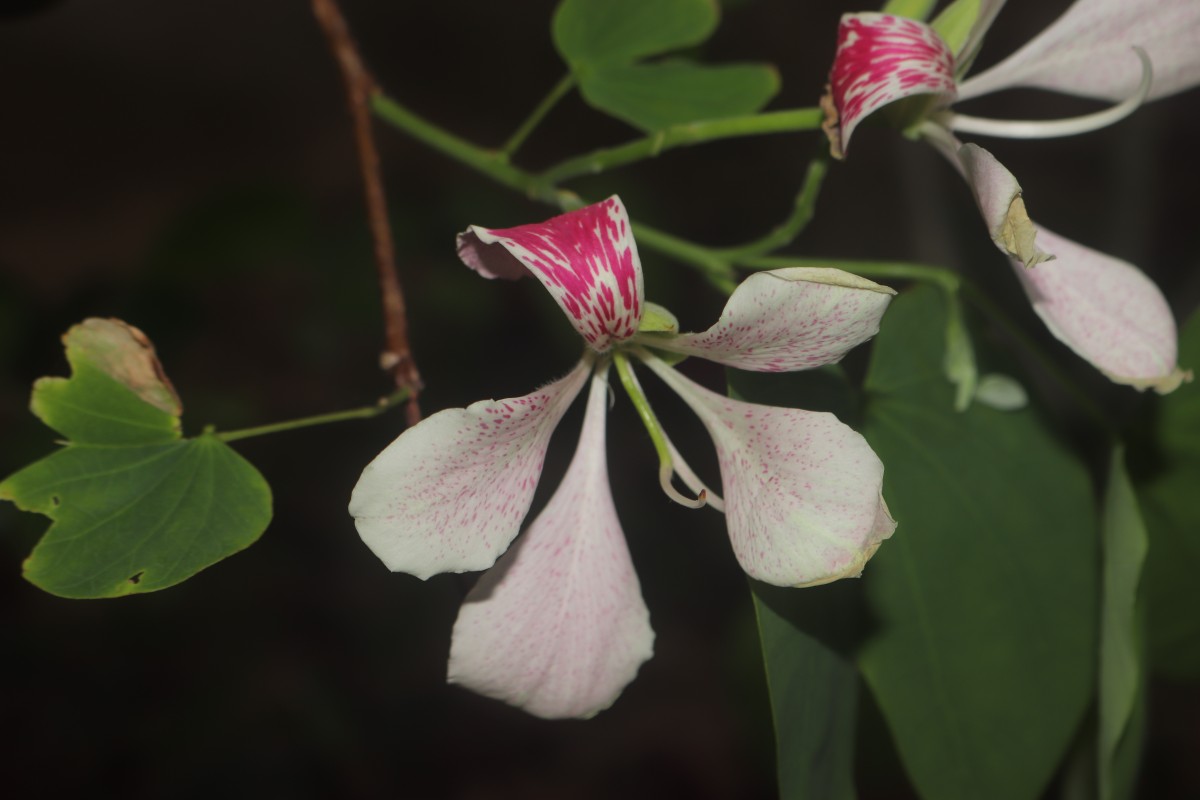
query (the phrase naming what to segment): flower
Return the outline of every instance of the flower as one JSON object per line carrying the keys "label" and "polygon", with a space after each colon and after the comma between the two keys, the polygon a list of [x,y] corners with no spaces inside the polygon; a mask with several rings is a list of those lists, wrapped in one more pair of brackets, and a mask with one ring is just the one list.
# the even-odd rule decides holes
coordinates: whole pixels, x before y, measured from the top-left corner
{"label": "flower", "polygon": [[[878,108],[915,95],[933,95],[914,129],[943,154],[969,183],[994,243],[1009,257],[1034,308],[1055,336],[1116,382],[1167,393],[1191,376],[1177,367],[1177,331],[1169,306],[1156,285],[1133,265],[1059,237],[1029,220],[1018,181],[986,149],[958,141],[953,132],[1028,138],[1074,135],[1108,125],[1130,114],[1143,100],[1166,96],[1200,84],[1200,4],[1192,0],[1078,0],[1062,16],[1007,59],[980,74],[963,79],[1004,0],[983,0],[971,26],[955,25],[951,8],[931,25],[881,13],[846,14],[840,22],[838,48],[824,105],[831,116],[826,125],[834,155],[841,158],[857,125]],[[955,101],[1015,87],[1037,87],[1087,97],[1123,101],[1110,109],[1078,118],[1045,122],[984,120],[955,113],[948,108]],[[946,31],[958,46],[952,46],[938,31]]]}
{"label": "flower", "polygon": [[[609,706],[651,655],[654,636],[609,489],[604,439],[609,367],[615,363],[659,450],[663,488],[680,503],[725,509],[734,554],[749,576],[777,585],[811,585],[856,574],[895,526],[881,495],[882,464],[863,438],[829,414],[751,404],[712,392],[687,379],[655,353],[698,355],[720,363],[761,372],[803,369],[837,361],[851,348],[874,335],[893,290],[835,269],[795,268],[754,274],[735,290],[716,325],[704,332],[680,334],[669,313],[644,303],[640,262],[624,206],[616,197],[539,223],[499,231],[472,226],[457,239],[460,259],[487,278],[534,275],[552,295],[588,345],[572,372],[524,397],[478,402],[464,409],[445,409],[406,431],[364,469],[349,508],[362,539],[389,568],[418,576],[488,569],[466,598],[454,627],[447,679],[545,718],[590,716]],[[715,441],[725,500],[708,491],[657,426],[629,362],[638,359],[673,388],[697,414]],[[577,453],[555,494],[519,540],[512,544],[531,505],[551,434],[570,404],[591,380]],[[689,499],[669,484],[674,473],[699,496]]]}

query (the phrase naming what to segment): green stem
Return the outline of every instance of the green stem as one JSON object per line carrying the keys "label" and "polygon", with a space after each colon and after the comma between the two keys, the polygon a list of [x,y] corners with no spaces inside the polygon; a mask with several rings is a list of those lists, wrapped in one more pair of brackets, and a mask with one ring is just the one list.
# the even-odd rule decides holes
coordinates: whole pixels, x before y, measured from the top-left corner
{"label": "green stem", "polygon": [[[444,154],[485,174],[505,186],[523,192],[529,192],[533,184],[532,176],[527,172],[509,164],[506,157],[495,151],[479,147],[429,122],[382,93],[376,93],[372,98],[372,109],[382,120],[404,131],[419,141]],[[548,196],[536,195],[537,199],[558,205],[559,201],[554,191]]]}
{"label": "green stem", "polygon": [[639,245],[655,250],[697,267],[714,287],[726,294],[731,294],[737,284],[737,277],[732,264],[719,256],[713,250],[639,223],[632,223],[635,238]]}
{"label": "green stem", "polygon": [[593,174],[655,156],[671,148],[730,138],[786,132],[814,130],[821,126],[825,114],[818,108],[796,109],[676,125],[624,145],[599,149],[590,153],[568,159],[538,174],[535,179],[539,187],[553,187],[573,177]]}
{"label": "green stem", "polygon": [[568,72],[552,89],[502,147],[499,152],[503,157],[508,158],[514,154],[557,102],[575,86],[574,76]]}
{"label": "green stem", "polygon": [[739,246],[727,248],[720,248],[713,251],[726,260],[736,262],[742,259],[773,251],[790,243],[803,231],[814,216],[816,202],[829,166],[828,155],[820,155],[810,162],[801,188],[795,199],[793,210],[787,219],[763,237]]}
{"label": "green stem", "polygon": [[356,419],[365,419],[381,415],[405,401],[410,393],[406,388],[380,400],[377,404],[338,412],[334,412],[249,428],[223,432],[216,432],[211,426],[204,432],[213,434],[219,440],[228,442],[280,432]]}

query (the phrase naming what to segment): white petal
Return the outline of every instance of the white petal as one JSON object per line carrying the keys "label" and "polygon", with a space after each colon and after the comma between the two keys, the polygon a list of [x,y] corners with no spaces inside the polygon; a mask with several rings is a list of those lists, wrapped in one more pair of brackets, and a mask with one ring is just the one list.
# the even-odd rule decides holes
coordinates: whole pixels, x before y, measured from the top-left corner
{"label": "white petal", "polygon": [[547,289],[582,336],[595,350],[605,351],[614,343],[633,336],[642,314],[643,279],[640,261],[626,210],[615,194],[607,200],[554,217],[541,223],[494,230],[473,226],[458,236],[458,253],[462,261],[486,277],[516,278],[532,273]]}
{"label": "white petal", "polygon": [[1171,310],[1157,286],[1132,264],[1083,246],[1040,227],[1040,240],[1055,253],[1056,259],[1028,270],[1015,261],[1014,266],[1036,312],[1055,336],[1115,382],[1165,393],[1177,388],[1186,375],[1177,367],[1177,330]]}
{"label": "white petal", "polygon": [[560,487],[530,528],[468,594],[454,627],[448,673],[448,680],[545,718],[588,717],[610,706],[652,653],[654,636],[611,496],[606,468],[604,432],[608,385],[602,375],[593,379],[578,450]]}
{"label": "white petal", "polygon": [[740,369],[769,372],[802,370],[836,362],[854,347],[877,334],[880,319],[895,292],[890,288],[840,270],[796,267],[753,274],[735,289],[716,325],[701,333],[639,335],[637,342],[666,350],[700,357]]}
{"label": "white petal", "polygon": [[586,379],[591,367],[587,358],[565,377],[525,397],[476,402],[466,409],[444,409],[404,432],[365,468],[354,489],[349,508],[363,541],[392,571],[407,572],[423,579],[438,573],[482,570],[491,566],[517,534],[532,501],[551,434]]}
{"label": "white petal", "polygon": [[1005,61],[959,84],[960,100],[1019,86],[1042,88],[1099,99],[1120,100],[1133,95],[1141,79],[1142,67],[1132,47],[1143,47],[1153,64],[1154,80],[1150,98],[1167,96],[1200,84],[1200,3],[1195,0],[1078,0],[1058,19]]}
{"label": "white petal", "polygon": [[883,466],[864,438],[828,413],[758,405],[734,400],[700,387],[657,359],[650,358],[646,363],[685,400],[701,419],[715,442],[722,476],[727,522],[733,548],[741,566],[751,577],[779,586],[815,585],[860,574],[864,564],[896,527],[881,496]]}
{"label": "white petal", "polygon": [[1028,267],[1051,259],[1054,254],[1042,251],[1037,244],[1037,229],[1026,212],[1021,189],[1015,177],[988,151],[973,144],[966,144],[959,149],[957,157],[962,166],[963,173],[971,188],[994,243],[1004,252]]}

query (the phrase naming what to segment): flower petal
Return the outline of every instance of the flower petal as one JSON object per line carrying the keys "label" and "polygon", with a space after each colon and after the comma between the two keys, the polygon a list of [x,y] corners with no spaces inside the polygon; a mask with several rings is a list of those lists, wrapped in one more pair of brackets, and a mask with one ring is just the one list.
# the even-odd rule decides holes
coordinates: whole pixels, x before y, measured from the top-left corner
{"label": "flower petal", "polygon": [[654,634],[611,497],[606,468],[604,432],[608,384],[599,374],[593,380],[577,452],[560,487],[526,533],[475,586],[464,602],[454,627],[447,679],[545,718],[589,717],[611,705],[652,653]]}
{"label": "flower petal", "polygon": [[716,324],[703,333],[669,334],[655,333],[641,334],[636,341],[656,348],[696,356],[741,369],[769,372],[802,370],[836,362],[852,348],[874,336],[894,290],[838,269],[793,267],[752,274],[734,291]]}
{"label": "flower petal", "polygon": [[1053,334],[1116,383],[1131,385],[1139,389],[1152,388],[1163,394],[1173,390],[1190,377],[1177,367],[1177,331],[1172,312],[1158,287],[1134,265],[1076,243],[1039,227],[1040,238],[1056,255],[1056,259],[1027,270],[1014,260],[1014,265],[1034,308]]}
{"label": "flower petal", "polygon": [[458,254],[462,261],[486,277],[518,278],[531,272],[548,290],[582,336],[595,350],[606,351],[613,343],[633,336],[642,314],[643,283],[641,265],[626,211],[619,197],[613,196],[602,202],[560,215],[544,222],[507,229],[487,229],[474,225],[457,237]]}
{"label": "flower petal", "polygon": [[960,100],[1017,87],[1035,87],[1100,99],[1121,100],[1134,94],[1142,77],[1142,66],[1132,47],[1144,48],[1153,66],[1154,79],[1149,98],[1163,97],[1200,84],[1200,4],[1194,0],[1077,0],[1062,16],[1001,63],[963,82],[959,88]]}
{"label": "flower petal", "polygon": [[363,542],[393,571],[406,572],[425,579],[436,573],[482,570],[490,567],[516,536],[532,501],[551,434],[573,399],[578,395],[591,367],[586,358],[571,373],[529,395],[518,398],[477,402],[465,409],[447,409],[428,418],[403,433],[367,465],[353,491],[349,509]]}
{"label": "flower petal", "polygon": [[852,133],[863,119],[883,106],[903,98],[919,94],[933,93],[939,96],[943,105],[948,105],[955,97],[954,66],[953,56],[945,42],[926,24],[902,17],[878,13],[844,14],[839,24],[837,53],[830,76],[830,90],[841,129],[833,143],[835,156],[840,157],[847,149]]}
{"label": "flower petal", "polygon": [[[961,145],[945,130],[928,124],[921,132],[968,180],[997,247],[1010,256],[1034,309],[1057,338],[1115,382],[1168,393],[1191,377],[1177,367],[1177,329],[1170,309],[1159,288],[1134,265],[1070,241],[1034,224],[1025,213],[1016,179],[985,150],[971,144]],[[1049,256],[1034,245],[1035,240],[1049,249]]]}
{"label": "flower petal", "polygon": [[965,144],[958,149],[957,155],[963,174],[971,188],[994,243],[1004,252],[1028,267],[1052,259],[1053,255],[1039,249],[1036,239],[1037,229],[1027,214],[1020,187],[1015,177],[988,151],[973,144]]}
{"label": "flower petal", "polygon": [[684,399],[700,418],[715,442],[721,471],[728,528],[735,554],[745,572],[755,579],[782,586],[814,585],[860,574],[864,564],[896,527],[881,496],[883,466],[864,438],[828,413],[758,405],[734,400],[702,388],[652,356],[645,362]]}

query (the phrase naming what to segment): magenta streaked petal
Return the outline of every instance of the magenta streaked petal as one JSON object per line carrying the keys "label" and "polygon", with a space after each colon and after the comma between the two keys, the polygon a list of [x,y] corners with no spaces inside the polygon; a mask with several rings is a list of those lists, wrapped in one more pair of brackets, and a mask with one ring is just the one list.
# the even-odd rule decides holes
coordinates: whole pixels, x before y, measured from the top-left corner
{"label": "magenta streaked petal", "polygon": [[660,349],[697,356],[740,369],[769,372],[802,370],[837,362],[851,349],[878,333],[879,321],[895,291],[889,288],[838,269],[792,267],[753,274],[735,289],[716,324],[702,333],[640,335],[638,341]]}
{"label": "magenta streaked petal", "polygon": [[844,155],[853,132],[861,121],[879,108],[903,98],[919,94],[939,94],[942,105],[948,105],[955,98],[954,59],[945,42],[927,25],[907,18],[877,13],[844,14],[839,25],[837,53],[830,77],[831,94],[840,122],[839,146]]}
{"label": "magenta streaked petal", "polygon": [[604,436],[608,383],[601,375],[593,379],[578,449],[561,485],[527,531],[468,594],[454,626],[447,680],[546,718],[589,717],[610,706],[652,653],[654,635],[612,499],[607,475]]}
{"label": "magenta streaked petal", "polygon": [[619,197],[613,196],[602,202],[563,214],[541,223],[506,229],[486,229],[474,225],[458,236],[458,253],[462,261],[486,277],[516,278],[531,272],[548,290],[589,345],[599,351],[606,351],[612,344],[633,336],[642,315],[643,280],[641,266],[627,213]]}
{"label": "magenta streaked petal", "polygon": [[445,409],[406,431],[367,465],[354,489],[349,508],[363,541],[393,571],[409,573],[423,579],[438,573],[482,570],[490,567],[516,536],[532,502],[550,437],[572,400],[578,395],[591,368],[587,358],[565,377],[525,397],[477,402],[465,409]]}
{"label": "magenta streaked petal", "polygon": [[716,446],[722,477],[727,524],[734,552],[748,576],[782,587],[820,584],[860,574],[865,563],[896,527],[881,496],[883,465],[863,437],[828,413],[764,406],[735,400],[702,388],[656,358],[646,363],[685,400],[705,425]]}
{"label": "magenta streaked petal", "polygon": [[1163,394],[1177,388],[1185,376],[1177,365],[1177,330],[1172,313],[1158,286],[1132,264],[1081,245],[1039,227],[1040,238],[1057,258],[1028,269],[1014,260],[1013,265],[1036,311],[1057,338],[1115,382],[1143,389],[1151,387]]}
{"label": "magenta streaked petal", "polygon": [[1142,77],[1142,66],[1132,47],[1144,48],[1153,66],[1153,82],[1149,98],[1164,97],[1200,84],[1200,3],[1195,0],[1077,0],[1062,16],[1001,63],[962,82],[958,93],[962,100],[1013,87],[1034,87],[1100,99],[1121,100],[1134,94]]}

